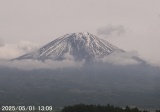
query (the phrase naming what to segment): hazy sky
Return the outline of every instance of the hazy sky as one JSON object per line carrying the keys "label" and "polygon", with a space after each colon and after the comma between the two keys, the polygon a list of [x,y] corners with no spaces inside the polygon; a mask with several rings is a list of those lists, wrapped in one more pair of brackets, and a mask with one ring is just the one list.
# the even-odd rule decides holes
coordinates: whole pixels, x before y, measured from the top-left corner
{"label": "hazy sky", "polygon": [[[0,53],[11,52],[9,49],[11,45],[26,41],[30,42],[30,44],[27,43],[26,45],[30,45],[31,49],[31,43],[42,45],[54,40],[54,39],[67,33],[80,32],[86,31],[96,35],[101,38],[104,38],[111,43],[125,50],[130,51],[134,50],[138,52],[140,56],[153,62],[160,63],[160,43],[160,0],[0,0]],[[15,55],[19,55],[16,52]],[[4,51],[3,46],[5,49]]]}

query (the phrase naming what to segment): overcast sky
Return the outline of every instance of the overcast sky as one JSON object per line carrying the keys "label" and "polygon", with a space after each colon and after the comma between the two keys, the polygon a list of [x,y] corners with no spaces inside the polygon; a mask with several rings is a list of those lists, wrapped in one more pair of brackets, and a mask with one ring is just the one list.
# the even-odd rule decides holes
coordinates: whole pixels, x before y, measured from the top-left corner
{"label": "overcast sky", "polygon": [[[11,45],[16,44],[22,41],[30,42],[29,47],[31,48],[31,43],[42,45],[46,44],[54,39],[67,33],[80,32],[86,31],[105,39],[111,43],[127,51],[131,51],[134,50],[138,52],[140,56],[148,60],[156,63],[160,63],[160,43],[160,0],[0,0],[0,53],[3,54],[2,49],[6,44],[5,52],[11,52],[8,46]],[[16,55],[18,55],[16,50]]]}

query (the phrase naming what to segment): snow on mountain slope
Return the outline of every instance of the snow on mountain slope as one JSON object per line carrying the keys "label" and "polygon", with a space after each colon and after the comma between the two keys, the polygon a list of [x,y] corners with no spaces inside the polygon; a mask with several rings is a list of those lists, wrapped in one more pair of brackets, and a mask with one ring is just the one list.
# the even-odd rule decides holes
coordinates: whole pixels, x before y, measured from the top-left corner
{"label": "snow on mountain slope", "polygon": [[56,60],[62,60],[68,58],[73,59],[77,61],[85,60],[88,61],[92,61],[96,58],[101,58],[105,56],[109,55],[114,52],[118,52],[122,53],[125,52],[125,51],[113,45],[108,42],[93,35],[87,32],[82,32],[78,33],[75,33],[67,34],[56,39],[49,43],[37,50],[26,54],[15,59],[17,60],[28,59],[41,60],[43,61],[47,59]]}

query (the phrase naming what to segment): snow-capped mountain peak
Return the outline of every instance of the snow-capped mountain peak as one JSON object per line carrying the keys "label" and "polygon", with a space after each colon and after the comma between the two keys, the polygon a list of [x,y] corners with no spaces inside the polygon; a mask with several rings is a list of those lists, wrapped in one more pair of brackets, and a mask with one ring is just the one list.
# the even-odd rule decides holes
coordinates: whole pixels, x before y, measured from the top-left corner
{"label": "snow-capped mountain peak", "polygon": [[65,59],[69,56],[73,57],[74,60],[79,61],[84,60],[88,61],[92,61],[96,58],[101,58],[105,56],[109,55],[114,52],[125,52],[125,51],[111,44],[105,40],[99,38],[87,32],[79,32],[77,33],[73,33],[67,34],[56,39],[49,43],[45,45],[39,49],[30,53],[28,53],[24,55],[17,58],[15,58],[19,60],[26,59],[30,59],[41,60],[43,61],[47,59],[57,60],[61,60]]}

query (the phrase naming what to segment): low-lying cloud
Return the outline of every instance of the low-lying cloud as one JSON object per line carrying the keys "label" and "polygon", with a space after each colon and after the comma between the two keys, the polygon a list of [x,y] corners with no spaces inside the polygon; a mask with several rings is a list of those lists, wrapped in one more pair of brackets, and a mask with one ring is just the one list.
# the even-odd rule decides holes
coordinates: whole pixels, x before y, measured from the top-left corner
{"label": "low-lying cloud", "polygon": [[102,28],[97,29],[97,33],[98,35],[102,35],[106,37],[119,36],[126,34],[125,33],[125,27],[123,25],[115,26],[110,24],[104,27],[100,27]]}
{"label": "low-lying cloud", "polygon": [[74,57],[68,54],[66,54],[65,59],[61,61],[49,60],[49,59],[42,62],[42,61],[28,59],[22,60],[13,60],[15,61],[1,60],[0,62],[0,66],[2,67],[6,67],[20,69],[25,70],[42,69],[54,69],[69,68],[73,68],[78,67],[78,68],[82,67],[87,64],[88,65],[96,65],[98,62],[98,64],[102,63],[105,64],[109,65],[108,64],[124,66],[131,65],[137,65],[141,63],[137,60],[133,59],[134,54],[133,52],[119,53],[115,52],[103,58],[95,58],[95,62],[91,64],[92,63],[86,63],[85,60],[81,61],[74,61]]}
{"label": "low-lying cloud", "polygon": [[21,41],[17,44],[12,44],[4,43],[4,42],[0,40],[0,52],[1,56],[0,54],[0,59],[12,59],[24,54],[32,51],[33,50],[37,49],[39,45],[35,43],[33,43],[26,41]]}
{"label": "low-lying cloud", "polygon": [[17,60],[11,61],[1,60],[0,62],[0,66],[3,67],[15,68],[18,69],[27,70],[42,69],[53,69],[68,68],[80,67],[82,66],[84,62],[83,61],[81,62],[75,62],[71,60],[57,61],[49,60],[45,60],[45,62],[40,61],[36,60],[31,60],[27,59],[29,60]]}
{"label": "low-lying cloud", "polygon": [[[8,61],[24,54],[32,51],[38,48],[38,44],[33,43],[26,41],[21,41],[17,44],[6,44],[2,41],[0,41],[2,43],[0,47],[0,67],[4,67],[15,68],[25,70],[44,69],[53,69],[64,68],[81,67],[85,64],[85,60],[84,60],[80,62],[74,61],[74,57],[72,55],[68,54],[67,54],[63,57],[66,59],[62,61],[46,60],[44,62],[36,60],[20,60]],[[95,61],[96,63],[111,64],[120,66],[137,65],[142,63],[132,57],[138,57],[137,53],[135,52],[131,52],[119,53],[115,52],[103,58],[96,58]],[[159,65],[155,65],[153,66],[157,66]],[[154,64],[149,64],[152,65]]]}
{"label": "low-lying cloud", "polygon": [[2,39],[0,37],[0,47],[4,46],[5,45]]}
{"label": "low-lying cloud", "polygon": [[131,52],[119,53],[115,52],[103,58],[97,60],[104,63],[106,63],[104,62],[116,65],[134,65],[142,63],[132,57],[137,57],[137,53],[133,51]]}
{"label": "low-lying cloud", "polygon": [[25,53],[30,52],[33,50],[37,49],[38,48],[38,44],[29,42],[30,41],[20,41],[20,42],[17,46],[18,49]]}

